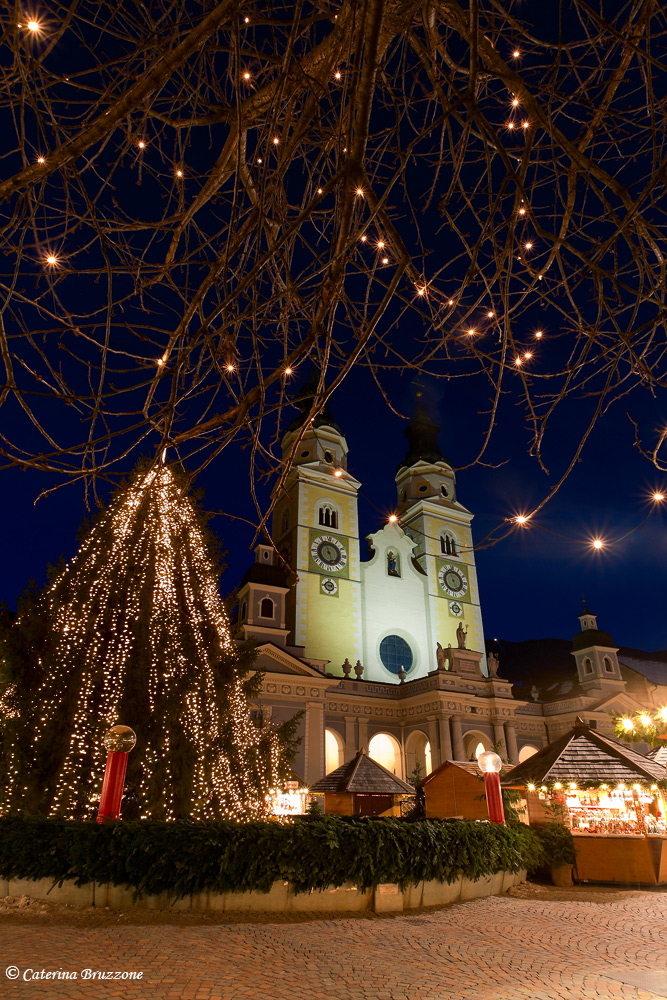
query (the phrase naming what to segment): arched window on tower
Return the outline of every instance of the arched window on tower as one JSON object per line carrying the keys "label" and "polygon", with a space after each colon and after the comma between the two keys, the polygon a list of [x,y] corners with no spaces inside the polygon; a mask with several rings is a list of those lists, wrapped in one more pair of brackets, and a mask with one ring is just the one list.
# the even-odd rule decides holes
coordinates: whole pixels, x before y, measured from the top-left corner
{"label": "arched window on tower", "polygon": [[318,515],[318,522],[320,526],[336,529],[338,528],[338,511],[330,504],[324,503],[319,506]]}
{"label": "arched window on tower", "polygon": [[289,527],[289,509],[290,508],[286,507],[283,513],[282,520],[282,532],[284,533],[288,531]]}
{"label": "arched window on tower", "polygon": [[606,656],[603,658],[604,668],[607,673],[614,673],[614,668],[610,658]]}
{"label": "arched window on tower", "polygon": [[445,533],[440,536],[440,541],[441,553],[450,556],[458,557],[457,543],[454,537],[450,533]]}
{"label": "arched window on tower", "polygon": [[260,604],[260,614],[261,618],[274,619],[274,610],[275,606],[273,600],[269,597],[265,597]]}
{"label": "arched window on tower", "polygon": [[240,612],[240,616],[241,622],[245,622],[247,615],[247,606],[245,601],[243,601],[241,607]]}
{"label": "arched window on tower", "polygon": [[590,658],[586,657],[583,662],[583,670],[584,674],[589,674],[593,673],[593,667]]}

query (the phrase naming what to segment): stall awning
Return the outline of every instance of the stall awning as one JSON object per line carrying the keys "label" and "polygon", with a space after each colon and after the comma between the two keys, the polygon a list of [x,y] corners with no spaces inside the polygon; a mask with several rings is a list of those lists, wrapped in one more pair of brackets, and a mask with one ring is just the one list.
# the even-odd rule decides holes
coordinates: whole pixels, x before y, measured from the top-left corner
{"label": "stall awning", "polygon": [[529,784],[561,782],[576,782],[580,787],[590,783],[607,782],[611,784],[641,782],[655,782],[666,778],[665,766],[643,755],[617,740],[593,730],[578,718],[574,728],[558,739],[509,771],[502,780],[502,784],[508,787],[524,787]]}

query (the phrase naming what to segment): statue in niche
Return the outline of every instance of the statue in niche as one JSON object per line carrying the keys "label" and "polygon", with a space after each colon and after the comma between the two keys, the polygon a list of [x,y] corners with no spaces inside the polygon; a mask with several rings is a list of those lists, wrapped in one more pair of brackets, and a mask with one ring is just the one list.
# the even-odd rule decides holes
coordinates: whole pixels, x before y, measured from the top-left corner
{"label": "statue in niche", "polygon": [[494,677],[498,677],[499,663],[499,659],[496,653],[493,651],[488,654],[488,663],[490,676]]}
{"label": "statue in niche", "polygon": [[388,575],[395,577],[400,577],[400,574],[398,564],[398,558],[392,550],[387,551],[387,569]]}
{"label": "statue in niche", "polygon": [[438,669],[445,670],[449,669],[449,658],[451,651],[451,646],[448,647],[448,650],[444,650],[440,642],[437,642],[436,653],[436,658]]}
{"label": "statue in niche", "polygon": [[459,621],[458,627],[456,631],[456,636],[459,649],[467,649],[466,643],[467,639],[468,627],[464,629],[462,621]]}

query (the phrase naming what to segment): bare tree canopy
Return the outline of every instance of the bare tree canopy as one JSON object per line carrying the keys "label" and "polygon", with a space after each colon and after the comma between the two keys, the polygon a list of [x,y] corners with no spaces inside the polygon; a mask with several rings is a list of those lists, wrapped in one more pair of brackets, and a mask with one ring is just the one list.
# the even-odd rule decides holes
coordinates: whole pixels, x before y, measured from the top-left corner
{"label": "bare tree canopy", "polygon": [[[145,3],[53,2],[29,23],[17,5],[3,7],[1,128],[0,451],[5,463],[61,472],[66,480],[127,470],[140,451],[159,455],[167,445],[194,472],[232,443],[247,443],[251,476],[277,467],[280,434],[295,412],[291,402],[312,364],[322,375],[310,412],[313,416],[355,365],[381,388],[397,374],[469,379],[489,427],[474,460],[481,461],[507,400],[524,408],[527,445],[537,457],[573,401],[585,401],[587,418],[572,437],[568,472],[600,414],[619,397],[663,390],[667,374],[665,326],[665,205],[667,118],[667,10],[660,0],[549,3],[542,12],[508,0],[345,0],[341,3],[176,1]],[[637,432],[648,459],[664,469],[664,435],[642,426]]]}

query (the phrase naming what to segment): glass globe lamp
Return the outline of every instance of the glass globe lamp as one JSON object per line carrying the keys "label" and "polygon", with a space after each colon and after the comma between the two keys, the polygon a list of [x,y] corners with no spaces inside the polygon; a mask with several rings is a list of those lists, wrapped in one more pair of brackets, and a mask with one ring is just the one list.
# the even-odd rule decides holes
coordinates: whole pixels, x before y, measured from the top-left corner
{"label": "glass globe lamp", "polygon": [[136,735],[133,730],[129,727],[121,725],[117,725],[109,729],[103,738],[103,745],[108,752],[128,752],[132,750],[136,743]]}
{"label": "glass globe lamp", "polygon": [[483,773],[499,773],[502,767],[502,761],[499,755],[492,750],[482,752],[477,759],[478,766]]}

